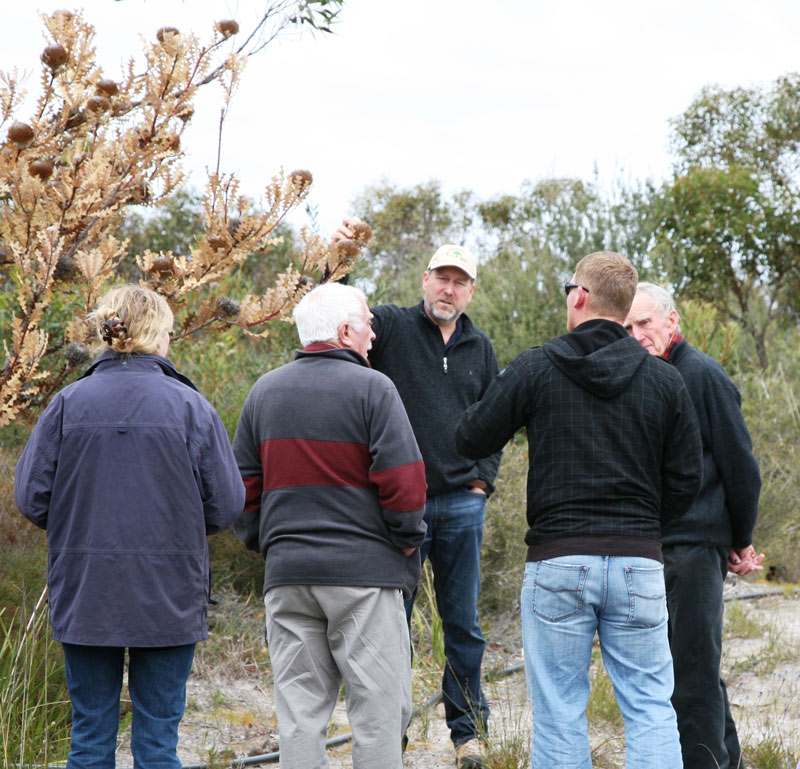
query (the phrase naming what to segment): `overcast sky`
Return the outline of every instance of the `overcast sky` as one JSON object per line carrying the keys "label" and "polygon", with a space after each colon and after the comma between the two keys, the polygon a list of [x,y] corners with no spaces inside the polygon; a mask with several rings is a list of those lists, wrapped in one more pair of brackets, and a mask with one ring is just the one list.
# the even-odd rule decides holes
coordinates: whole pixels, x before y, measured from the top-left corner
{"label": "overcast sky", "polygon": [[[353,199],[366,185],[384,179],[406,186],[437,178],[449,193],[469,187],[483,197],[517,192],[524,179],[570,176],[610,183],[615,176],[663,178],[669,171],[668,119],[681,113],[704,84],[719,83],[727,87],[770,83],[776,77],[799,69],[800,4],[795,0],[562,0],[543,3],[531,0],[348,0],[333,35],[292,35],[274,43],[250,60],[223,133],[222,170],[239,173],[245,192],[256,198],[277,169],[309,168],[316,179],[311,201],[318,205],[323,232],[335,226]],[[125,60],[140,53],[139,34],[151,39],[160,26],[171,25],[206,38],[217,18],[238,18],[244,30],[263,6],[262,0],[85,0],[85,18],[97,27],[99,60],[107,77],[118,77]],[[0,70],[16,67],[35,73],[27,89],[38,91],[38,56],[44,44],[39,11],[79,7],[64,0],[4,4],[0,36]],[[183,147],[193,183],[202,187],[205,168],[215,166],[220,99],[214,85],[206,87]]]}

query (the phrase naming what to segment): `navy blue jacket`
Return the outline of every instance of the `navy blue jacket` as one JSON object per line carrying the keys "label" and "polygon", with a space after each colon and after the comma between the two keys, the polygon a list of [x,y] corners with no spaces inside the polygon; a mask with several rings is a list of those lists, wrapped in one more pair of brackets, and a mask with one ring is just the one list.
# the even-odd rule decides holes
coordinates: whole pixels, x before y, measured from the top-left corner
{"label": "navy blue jacket", "polygon": [[152,647],[189,644],[208,637],[206,619],[209,588],[209,563],[206,536],[230,527],[242,513],[245,492],[225,430],[215,410],[166,359],[155,355],[121,355],[107,351],[91,366],[88,376],[60,390],[40,417],[16,466],[15,499],[22,514],[47,532],[49,556],[48,581],[53,637],[58,641],[83,645]]}

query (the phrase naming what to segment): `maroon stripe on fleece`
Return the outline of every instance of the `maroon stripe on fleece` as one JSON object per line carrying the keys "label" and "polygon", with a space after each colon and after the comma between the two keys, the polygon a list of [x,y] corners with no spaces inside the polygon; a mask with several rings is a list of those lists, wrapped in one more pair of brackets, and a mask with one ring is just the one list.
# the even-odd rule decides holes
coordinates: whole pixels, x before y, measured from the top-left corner
{"label": "maroon stripe on fleece", "polygon": [[259,511],[261,507],[261,497],[263,489],[262,478],[259,476],[243,477],[246,494],[245,499],[244,512],[248,512]]}
{"label": "maroon stripe on fleece", "polygon": [[306,439],[269,439],[260,444],[261,461],[264,472],[263,486],[264,490],[297,486],[346,486],[363,488],[371,485],[368,473],[370,462],[369,450],[366,445],[347,442],[325,441]]}
{"label": "maroon stripe on fleece", "polygon": [[426,499],[425,464],[421,461],[379,471],[370,472],[369,477],[378,486],[381,504],[385,509],[397,512],[409,512],[418,510],[425,507]]}

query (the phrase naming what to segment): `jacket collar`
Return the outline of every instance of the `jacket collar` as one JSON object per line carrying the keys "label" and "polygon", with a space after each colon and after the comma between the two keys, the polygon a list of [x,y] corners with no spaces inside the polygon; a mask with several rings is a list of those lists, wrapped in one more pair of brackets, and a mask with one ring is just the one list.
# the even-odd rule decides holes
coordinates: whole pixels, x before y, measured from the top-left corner
{"label": "jacket collar", "polygon": [[106,350],[94,361],[80,378],[85,378],[91,375],[101,368],[107,368],[118,363],[131,363],[137,365],[151,361],[159,367],[164,374],[197,391],[197,387],[193,384],[189,378],[179,372],[171,361],[161,356],[153,354],[120,354],[110,350]]}
{"label": "jacket collar", "polygon": [[349,348],[335,347],[327,343],[312,343],[304,348],[295,352],[295,359],[299,360],[303,358],[335,358],[349,361],[370,368],[369,362],[357,352]]}

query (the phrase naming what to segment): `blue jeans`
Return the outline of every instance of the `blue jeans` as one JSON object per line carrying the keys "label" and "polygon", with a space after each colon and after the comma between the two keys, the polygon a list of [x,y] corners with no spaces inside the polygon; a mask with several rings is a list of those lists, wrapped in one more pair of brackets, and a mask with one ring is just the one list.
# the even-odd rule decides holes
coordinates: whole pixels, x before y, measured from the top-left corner
{"label": "blue jeans", "polygon": [[[128,682],[133,707],[131,748],[136,769],[180,769],[181,763],[177,756],[178,726],[185,710],[185,688],[193,660],[195,645],[153,648],[130,648]],[[120,711],[120,697],[124,665],[125,647],[84,646],[63,643],[67,683],[72,705],[71,745],[66,769],[109,769],[115,766],[115,753]]]}
{"label": "blue jeans", "polygon": [[673,669],[668,640],[663,566],[655,560],[638,557],[612,557],[575,555],[527,563],[521,597],[523,638],[527,684],[533,711],[532,769],[590,769],[592,765],[585,712],[590,694],[589,670],[594,636],[598,632],[603,659],[625,722],[627,755],[626,769],[683,769],[675,712],[670,703],[673,687]]}
{"label": "blue jeans", "polygon": [[[457,745],[486,733],[489,710],[480,684],[482,659],[485,643],[479,624],[477,604],[480,587],[480,557],[486,501],[485,495],[464,488],[427,498],[425,519],[428,529],[420,552],[422,563],[429,557],[432,565],[437,608],[442,620],[446,661],[443,675],[442,688],[446,719],[453,743]],[[405,603],[409,624],[415,595]]]}

